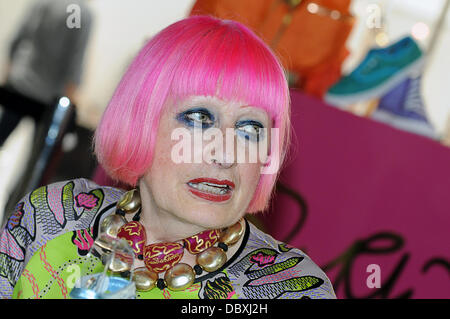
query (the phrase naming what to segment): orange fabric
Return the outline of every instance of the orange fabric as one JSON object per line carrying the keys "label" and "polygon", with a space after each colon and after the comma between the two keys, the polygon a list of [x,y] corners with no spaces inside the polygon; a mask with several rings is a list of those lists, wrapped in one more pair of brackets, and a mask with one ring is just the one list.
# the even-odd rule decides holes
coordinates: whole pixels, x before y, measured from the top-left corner
{"label": "orange fabric", "polygon": [[[197,0],[191,11],[191,15],[200,14],[208,14],[225,19],[232,19],[245,24],[253,30],[277,53],[286,69],[299,75],[299,80],[295,85],[308,93],[318,96],[323,96],[330,86],[337,82],[341,75],[341,65],[349,53],[344,45],[352,29],[354,22],[349,11],[351,0],[303,0],[294,8],[290,7],[287,0]],[[332,19],[330,15],[312,14],[306,9],[310,3],[314,3],[331,11],[336,9],[346,19]],[[290,19],[290,23],[283,25],[283,23]]]}

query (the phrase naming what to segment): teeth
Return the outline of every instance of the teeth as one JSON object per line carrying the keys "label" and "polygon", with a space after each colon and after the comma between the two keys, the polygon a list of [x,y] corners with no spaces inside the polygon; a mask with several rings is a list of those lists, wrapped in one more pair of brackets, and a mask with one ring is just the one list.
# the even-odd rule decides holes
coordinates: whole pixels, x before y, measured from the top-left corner
{"label": "teeth", "polygon": [[[222,195],[228,192],[228,188],[229,189],[227,185],[219,185],[207,183],[188,183],[190,186],[204,192],[207,192],[219,195]],[[210,185],[215,185],[213,186]]]}
{"label": "teeth", "polygon": [[214,187],[224,188],[228,188],[228,186],[226,185],[222,185],[224,184],[220,185],[211,183],[201,183],[201,184]]}

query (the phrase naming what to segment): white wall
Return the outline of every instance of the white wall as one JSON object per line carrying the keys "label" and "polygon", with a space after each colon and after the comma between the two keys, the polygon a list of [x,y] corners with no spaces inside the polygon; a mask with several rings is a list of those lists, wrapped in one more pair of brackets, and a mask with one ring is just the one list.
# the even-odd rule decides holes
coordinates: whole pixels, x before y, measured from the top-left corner
{"label": "white wall", "polygon": [[168,25],[186,16],[189,12],[194,2],[193,0],[171,0],[167,1],[155,0],[91,0],[90,3],[96,15],[96,23],[87,56],[85,78],[82,89],[82,98],[81,103],[89,110],[81,115],[83,121],[93,126],[97,125],[98,120],[123,73],[131,60],[147,39]]}

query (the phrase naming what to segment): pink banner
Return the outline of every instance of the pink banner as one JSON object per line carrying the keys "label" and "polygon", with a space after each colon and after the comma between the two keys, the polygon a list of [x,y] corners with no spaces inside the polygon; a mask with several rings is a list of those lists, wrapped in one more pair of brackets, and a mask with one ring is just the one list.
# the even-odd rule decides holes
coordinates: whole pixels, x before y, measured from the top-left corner
{"label": "pink banner", "polygon": [[288,238],[289,243],[304,250],[327,274],[332,281],[339,298],[450,298],[450,149],[436,142],[420,136],[392,128],[386,125],[333,108],[314,98],[292,90],[292,120],[295,133],[291,159],[281,176],[273,211],[263,219],[267,229],[276,239]]}

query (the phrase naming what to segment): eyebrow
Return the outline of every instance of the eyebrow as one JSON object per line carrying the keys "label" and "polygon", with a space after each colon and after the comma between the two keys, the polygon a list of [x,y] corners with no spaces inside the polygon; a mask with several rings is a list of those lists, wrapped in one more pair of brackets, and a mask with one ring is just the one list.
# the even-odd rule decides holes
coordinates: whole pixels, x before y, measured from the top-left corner
{"label": "eyebrow", "polygon": [[239,108],[243,108],[247,107],[258,108],[258,107],[250,105],[243,105],[239,106]]}
{"label": "eyebrow", "polygon": [[260,113],[265,113],[268,117],[269,122],[271,119],[271,115],[264,109],[260,107],[249,105],[242,105],[238,107],[240,108],[238,109],[247,108],[245,107],[250,108],[251,108],[255,110]]}
{"label": "eyebrow", "polygon": [[[215,108],[220,108],[221,106],[222,105],[218,105],[215,101],[205,100],[193,100],[195,101],[184,102],[183,104],[191,105],[187,107],[190,108],[199,108],[197,109],[203,108],[207,108],[210,106],[217,107]],[[267,113],[270,122],[271,116],[264,108],[246,104],[243,104],[238,107],[239,109],[248,108],[254,109],[263,112]]]}

